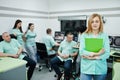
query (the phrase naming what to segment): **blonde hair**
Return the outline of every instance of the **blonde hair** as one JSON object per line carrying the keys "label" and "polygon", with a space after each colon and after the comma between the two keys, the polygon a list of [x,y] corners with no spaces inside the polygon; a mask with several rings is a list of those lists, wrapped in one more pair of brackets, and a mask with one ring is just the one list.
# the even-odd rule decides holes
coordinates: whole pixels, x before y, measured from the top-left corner
{"label": "blonde hair", "polygon": [[89,19],[88,22],[88,26],[86,31],[84,32],[87,33],[92,33],[92,24],[91,26],[93,18],[98,17],[100,21],[100,25],[98,33],[104,32],[103,31],[103,23],[101,15],[94,13],[96,14],[92,14]]}

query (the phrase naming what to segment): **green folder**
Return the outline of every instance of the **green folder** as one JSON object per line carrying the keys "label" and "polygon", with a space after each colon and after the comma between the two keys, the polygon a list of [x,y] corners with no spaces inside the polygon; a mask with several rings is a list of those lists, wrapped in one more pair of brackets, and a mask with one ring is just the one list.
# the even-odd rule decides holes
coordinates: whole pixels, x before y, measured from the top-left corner
{"label": "green folder", "polygon": [[99,52],[100,48],[101,50],[103,46],[103,39],[97,38],[85,38],[85,48],[87,51],[94,52]]}

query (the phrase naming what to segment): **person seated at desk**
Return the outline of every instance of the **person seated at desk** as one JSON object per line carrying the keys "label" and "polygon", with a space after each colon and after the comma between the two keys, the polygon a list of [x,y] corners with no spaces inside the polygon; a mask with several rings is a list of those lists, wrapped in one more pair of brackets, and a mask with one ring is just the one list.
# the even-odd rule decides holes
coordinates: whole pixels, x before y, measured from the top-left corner
{"label": "person seated at desk", "polygon": [[46,35],[47,34],[44,38],[43,36],[42,42],[45,43],[47,50],[48,55],[51,55],[56,54],[55,50],[53,50],[53,46],[59,46],[59,43],[55,42],[52,36],[52,31],[49,27],[46,31]]}
{"label": "person seated at desk", "polygon": [[29,68],[27,72],[28,80],[31,80],[32,75],[36,65],[35,61],[34,61],[28,57],[23,55],[22,54],[23,48],[22,47],[17,40],[13,39],[11,39],[10,34],[8,32],[4,32],[2,35],[2,37],[4,41],[1,41],[0,44],[0,56],[3,57],[9,57],[22,59],[27,61],[26,67],[27,66],[29,66]]}
{"label": "person seated at desk", "polygon": [[65,72],[64,70],[65,76],[65,80],[70,80],[70,73],[72,66],[73,59],[76,55],[77,57],[78,50],[72,47],[76,45],[76,43],[77,42],[73,41],[73,34],[70,32],[69,31],[66,35],[66,40],[62,41],[58,49],[58,56],[54,57],[51,61],[51,65],[53,69],[54,69],[58,76],[58,79],[56,80],[60,80],[60,79],[62,75],[62,74],[59,68],[58,64],[65,62],[64,63],[64,68]]}

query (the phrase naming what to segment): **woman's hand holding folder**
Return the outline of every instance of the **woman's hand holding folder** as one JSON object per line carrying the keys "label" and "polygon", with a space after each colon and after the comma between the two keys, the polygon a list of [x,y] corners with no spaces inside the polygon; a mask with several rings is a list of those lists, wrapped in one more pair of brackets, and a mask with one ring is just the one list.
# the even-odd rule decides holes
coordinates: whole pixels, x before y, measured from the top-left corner
{"label": "woman's hand holding folder", "polygon": [[96,52],[91,52],[89,56],[86,55],[82,55],[82,58],[91,59],[100,59],[99,56],[103,54],[104,54],[105,51],[103,47],[99,52],[95,53]]}
{"label": "woman's hand holding folder", "polygon": [[90,52],[92,53],[88,56],[94,57],[95,56],[99,56],[105,52],[104,48],[103,48],[98,52]]}

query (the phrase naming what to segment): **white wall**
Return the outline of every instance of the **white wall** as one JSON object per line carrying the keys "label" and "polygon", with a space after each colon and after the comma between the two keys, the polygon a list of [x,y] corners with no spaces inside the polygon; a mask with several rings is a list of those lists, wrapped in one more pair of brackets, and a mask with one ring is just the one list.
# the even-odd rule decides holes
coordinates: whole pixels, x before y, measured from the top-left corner
{"label": "white wall", "polygon": [[22,21],[22,27],[24,32],[27,28],[29,22],[30,23],[31,22],[35,24],[35,30],[37,34],[37,36],[36,41],[40,41],[39,40],[43,35],[44,37],[46,26],[47,28],[48,18],[48,1],[46,0],[0,0],[0,34],[4,32],[4,31],[8,31],[8,32],[13,28],[14,24],[17,19],[21,19]]}
{"label": "white wall", "polygon": [[0,0],[0,6],[8,7],[22,9],[32,10],[39,11],[48,11],[48,0]]}
{"label": "white wall", "polygon": [[106,21],[107,20],[104,26],[104,28],[105,32],[109,34],[110,35],[116,36],[120,36],[120,17],[106,17]]}
{"label": "white wall", "polygon": [[92,9],[97,8],[103,8],[116,7],[120,7],[120,0],[49,0],[49,5],[50,9],[48,9],[52,12],[57,11],[62,11],[77,10]]}

